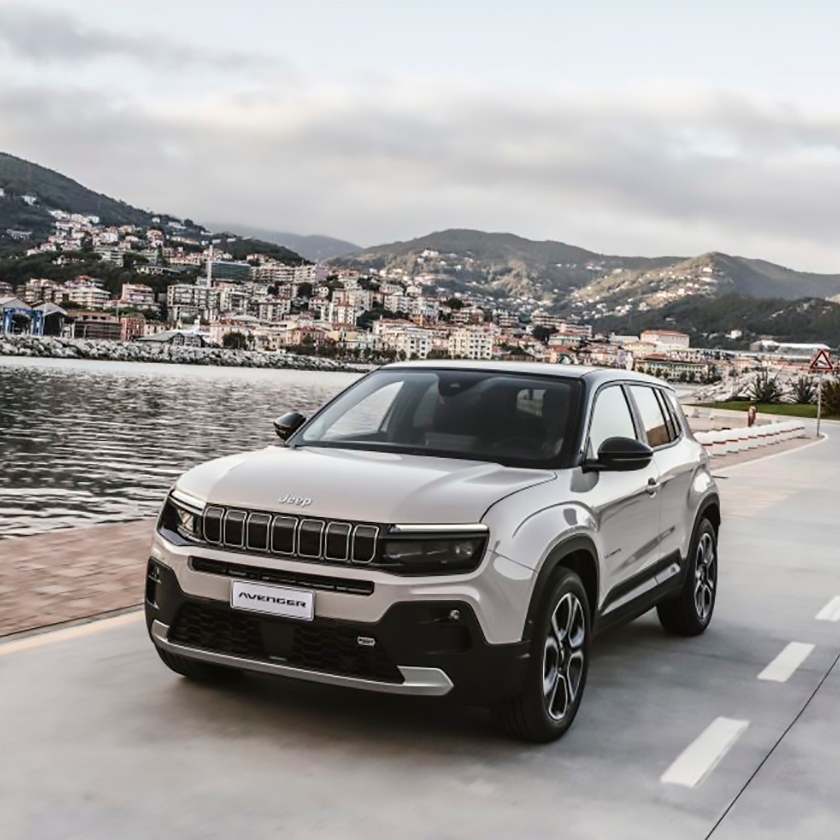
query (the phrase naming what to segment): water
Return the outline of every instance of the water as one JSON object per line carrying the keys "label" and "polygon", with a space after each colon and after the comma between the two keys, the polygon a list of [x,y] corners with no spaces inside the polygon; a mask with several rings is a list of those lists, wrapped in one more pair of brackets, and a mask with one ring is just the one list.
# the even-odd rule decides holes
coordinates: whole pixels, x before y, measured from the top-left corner
{"label": "water", "polygon": [[307,414],[357,378],[354,374],[0,357],[0,538],[29,535],[83,525],[125,521],[156,513],[167,489],[182,471],[202,461],[248,449],[257,449],[276,441],[271,421],[285,410],[298,409]]}

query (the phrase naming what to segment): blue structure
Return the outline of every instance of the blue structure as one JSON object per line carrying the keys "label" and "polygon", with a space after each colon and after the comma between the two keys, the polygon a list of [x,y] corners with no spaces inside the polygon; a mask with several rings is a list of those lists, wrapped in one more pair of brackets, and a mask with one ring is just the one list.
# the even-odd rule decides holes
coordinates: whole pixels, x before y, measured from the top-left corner
{"label": "blue structure", "polygon": [[[3,334],[18,333],[31,333],[33,322],[33,309],[23,301],[15,297],[0,299],[0,313],[2,317]],[[42,318],[39,323],[43,323]]]}

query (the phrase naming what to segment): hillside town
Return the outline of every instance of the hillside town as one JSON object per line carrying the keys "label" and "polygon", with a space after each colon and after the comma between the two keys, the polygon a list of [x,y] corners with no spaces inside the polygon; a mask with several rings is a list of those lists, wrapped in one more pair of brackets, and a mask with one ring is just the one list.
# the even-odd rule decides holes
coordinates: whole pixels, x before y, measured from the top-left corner
{"label": "hillside town", "polygon": [[228,235],[215,235],[188,220],[154,217],[150,227],[104,225],[98,216],[51,210],[53,230],[46,240],[26,250],[25,257],[48,257],[54,265],[69,267],[84,254],[88,264],[132,269],[132,282],[123,282],[118,293],[107,290],[105,281],[93,273],[76,274],[65,280],[31,277],[15,285],[0,278],[0,310],[3,334],[59,335],[67,338],[195,346],[290,353],[376,363],[396,359],[496,359],[586,364],[632,368],[677,381],[710,383],[721,377],[769,365],[797,370],[806,365],[817,345],[782,345],[765,342],[742,353],[690,347],[689,335],[671,329],[646,329],[635,335],[600,334],[587,322],[553,314],[531,295],[508,296],[503,305],[480,288],[452,291],[451,272],[470,271],[469,258],[427,250],[418,256],[410,270],[398,267],[361,269],[278,260],[262,249],[234,258],[250,241]]}

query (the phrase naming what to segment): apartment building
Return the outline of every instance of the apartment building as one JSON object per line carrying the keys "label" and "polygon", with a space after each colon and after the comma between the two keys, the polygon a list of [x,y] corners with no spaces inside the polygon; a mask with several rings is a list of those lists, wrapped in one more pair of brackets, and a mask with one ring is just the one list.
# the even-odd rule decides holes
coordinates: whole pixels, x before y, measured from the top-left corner
{"label": "apartment building", "polygon": [[450,331],[448,342],[448,351],[450,356],[454,358],[464,358],[474,360],[488,360],[493,358],[496,341],[496,333],[494,328],[482,327],[461,327]]}
{"label": "apartment building", "polygon": [[220,294],[219,290],[205,286],[201,286],[194,284],[173,284],[167,288],[167,306],[170,320],[177,321],[184,317],[192,318],[198,315],[207,320],[219,313],[220,303]]}
{"label": "apartment building", "polygon": [[155,294],[152,288],[144,284],[123,284],[121,289],[120,302],[122,305],[140,308],[154,308],[156,305]]}

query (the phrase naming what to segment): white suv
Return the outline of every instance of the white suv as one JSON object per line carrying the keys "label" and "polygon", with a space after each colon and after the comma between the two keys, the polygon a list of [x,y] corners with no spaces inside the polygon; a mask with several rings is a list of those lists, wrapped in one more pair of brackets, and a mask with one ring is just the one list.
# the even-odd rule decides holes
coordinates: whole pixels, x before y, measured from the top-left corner
{"label": "white suv", "polygon": [[148,567],[146,606],[149,633],[164,663],[183,676],[210,680],[247,670],[394,694],[456,696],[491,707],[512,733],[535,742],[554,740],[571,726],[585,687],[592,635],[655,607],[666,630],[683,635],[702,634],[711,619],[716,597],[719,502],[707,455],[692,436],[672,390],[655,378],[623,371],[516,363],[422,362],[386,366],[357,381],[308,420],[293,411],[274,423],[282,445],[211,461],[188,471],[175,484],[161,513]]}

